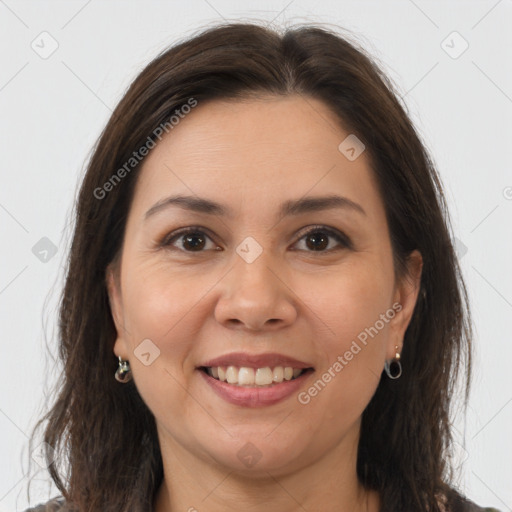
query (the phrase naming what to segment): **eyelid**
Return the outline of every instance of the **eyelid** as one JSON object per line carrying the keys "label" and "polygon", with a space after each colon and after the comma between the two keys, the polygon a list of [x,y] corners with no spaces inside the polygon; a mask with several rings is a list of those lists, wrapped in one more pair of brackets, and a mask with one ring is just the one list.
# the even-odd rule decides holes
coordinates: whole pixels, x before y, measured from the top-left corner
{"label": "eyelid", "polygon": [[[315,232],[322,232],[335,239],[342,246],[344,246],[349,249],[353,249],[353,245],[351,240],[346,234],[339,230],[325,225],[310,225],[302,229],[299,233],[297,242],[309,234]],[[317,254],[328,254],[338,249],[338,248],[325,251],[318,251]],[[314,254],[317,251],[306,251]]]}
{"label": "eyelid", "polygon": [[[202,233],[206,235],[214,242],[214,237],[210,231],[202,226],[197,225],[193,225],[177,229],[170,233],[164,236],[158,245],[161,247],[167,247],[171,245],[171,241],[177,239],[181,236],[191,233],[195,233],[197,232]],[[194,251],[185,251],[191,253]],[[203,251],[197,251],[200,252],[205,252]]]}
{"label": "eyelid", "polygon": [[[353,245],[351,239],[340,230],[323,225],[312,225],[302,228],[297,235],[296,233],[297,240],[294,245],[300,241],[306,236],[311,233],[318,232],[322,232],[335,239],[341,247],[353,249]],[[158,245],[165,248],[171,246],[171,241],[178,239],[186,234],[198,232],[207,235],[209,239],[215,243],[215,238],[208,229],[197,225],[194,225],[180,228],[165,236]],[[336,248],[322,251],[304,251],[319,254],[327,254],[340,249]],[[180,251],[191,254],[195,253],[199,254],[207,251],[184,251],[178,248],[175,248]]]}

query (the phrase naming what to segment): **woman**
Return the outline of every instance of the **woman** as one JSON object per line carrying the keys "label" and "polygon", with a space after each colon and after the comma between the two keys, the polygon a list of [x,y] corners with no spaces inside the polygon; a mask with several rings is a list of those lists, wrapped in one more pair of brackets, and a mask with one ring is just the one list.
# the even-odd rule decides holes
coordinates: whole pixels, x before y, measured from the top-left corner
{"label": "woman", "polygon": [[47,510],[108,511],[349,510],[357,512],[482,511],[452,486],[450,398],[458,371],[470,375],[471,329],[466,293],[452,245],[448,216],[440,182],[430,159],[387,78],[363,51],[336,34],[316,26],[291,29],[283,35],[257,25],[232,23],[210,29],[160,54],[135,80],[115,110],[94,151],[79,195],[75,231],[60,312],[60,351],[66,374],[56,403],[44,419],[49,471],[63,497],[47,504]]}

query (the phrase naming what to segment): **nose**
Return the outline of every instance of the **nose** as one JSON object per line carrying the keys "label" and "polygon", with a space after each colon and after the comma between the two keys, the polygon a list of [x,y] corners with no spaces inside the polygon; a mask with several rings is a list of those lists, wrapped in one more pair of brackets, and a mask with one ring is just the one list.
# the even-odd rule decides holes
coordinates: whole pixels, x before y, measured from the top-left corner
{"label": "nose", "polygon": [[221,293],[215,308],[215,316],[217,321],[226,327],[239,329],[273,331],[292,324],[296,320],[298,300],[290,287],[286,282],[286,276],[273,265],[265,255],[265,251],[254,262],[248,263],[240,258],[235,261],[234,267],[221,282]]}

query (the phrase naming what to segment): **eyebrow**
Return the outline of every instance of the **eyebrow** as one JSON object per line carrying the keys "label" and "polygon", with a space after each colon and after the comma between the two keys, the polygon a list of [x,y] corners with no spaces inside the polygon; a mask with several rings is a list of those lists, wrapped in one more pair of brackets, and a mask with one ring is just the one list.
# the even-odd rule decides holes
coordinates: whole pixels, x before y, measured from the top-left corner
{"label": "eyebrow", "polygon": [[[330,195],[326,196],[309,197],[285,201],[280,207],[278,216],[283,217],[321,211],[331,209],[344,209],[366,215],[365,210],[357,203],[345,197],[337,195]],[[190,211],[212,215],[234,218],[234,211],[230,208],[212,200],[195,196],[179,195],[175,195],[163,199],[159,201],[148,210],[145,215],[145,220],[157,213],[167,208],[174,206]]]}

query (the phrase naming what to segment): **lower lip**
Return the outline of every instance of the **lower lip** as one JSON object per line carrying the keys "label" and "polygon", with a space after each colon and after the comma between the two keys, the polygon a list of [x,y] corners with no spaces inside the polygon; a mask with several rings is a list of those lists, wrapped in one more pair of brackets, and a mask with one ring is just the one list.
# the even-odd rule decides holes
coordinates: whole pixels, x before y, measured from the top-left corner
{"label": "lower lip", "polygon": [[298,391],[305,381],[314,371],[308,370],[295,379],[270,386],[271,387],[245,387],[231,384],[215,379],[202,370],[198,369],[199,372],[216,394],[231,404],[247,407],[263,407],[277,403],[287,398]]}

